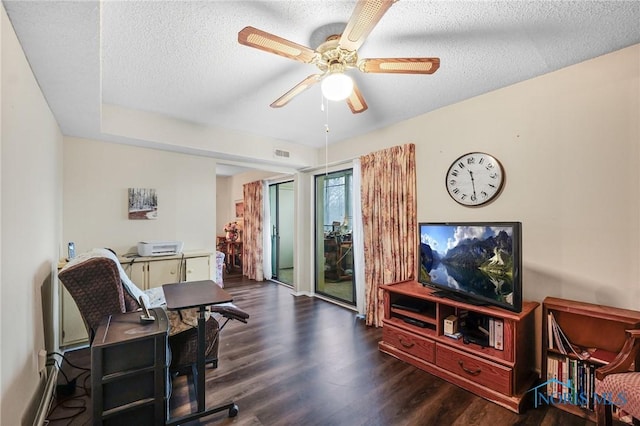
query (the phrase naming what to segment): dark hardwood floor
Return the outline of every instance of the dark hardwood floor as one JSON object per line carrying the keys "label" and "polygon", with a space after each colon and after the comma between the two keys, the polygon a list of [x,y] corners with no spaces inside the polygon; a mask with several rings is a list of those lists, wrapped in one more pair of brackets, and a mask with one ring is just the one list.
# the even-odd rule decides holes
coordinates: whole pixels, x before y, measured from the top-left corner
{"label": "dark hardwood floor", "polygon": [[[232,400],[239,405],[239,415],[229,419],[225,411],[185,425],[502,425],[593,425],[593,423],[553,407],[530,409],[519,415],[487,401],[377,350],[382,330],[368,327],[353,312],[318,299],[292,296],[289,288],[270,282],[259,283],[229,278],[224,285],[234,296],[234,304],[251,314],[248,324],[229,322],[221,333],[218,369],[207,369],[207,405],[212,406]],[[180,416],[195,408],[195,397],[186,376],[179,376],[173,381],[172,416]],[[90,399],[85,396],[66,403],[75,405],[86,404],[87,410],[71,420],[57,421],[52,419],[75,413],[72,409],[58,407],[50,415],[50,425],[75,425],[90,424]],[[90,366],[88,349],[67,352],[67,358],[77,365]],[[64,368],[70,378],[81,372],[65,364]],[[89,383],[86,372],[77,381]],[[83,393],[79,387],[75,393]]]}

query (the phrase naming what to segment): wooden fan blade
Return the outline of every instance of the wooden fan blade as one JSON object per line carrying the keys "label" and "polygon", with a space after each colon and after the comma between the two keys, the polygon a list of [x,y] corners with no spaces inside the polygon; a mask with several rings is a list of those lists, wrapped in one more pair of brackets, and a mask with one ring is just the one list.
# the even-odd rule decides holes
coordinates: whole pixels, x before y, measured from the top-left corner
{"label": "wooden fan blade", "polygon": [[284,106],[293,99],[293,98],[321,80],[323,74],[313,74],[315,75],[310,75],[279,98],[270,105],[273,108],[279,108]]}
{"label": "wooden fan blade", "polygon": [[440,58],[371,58],[359,61],[358,67],[362,72],[369,73],[393,73],[416,74],[433,74],[440,66]]}
{"label": "wooden fan blade", "polygon": [[363,112],[369,108],[354,80],[353,90],[351,94],[347,99],[347,103],[353,113],[355,114]]}
{"label": "wooden fan blade", "polygon": [[339,46],[343,49],[350,51],[356,51],[364,42],[368,35],[386,12],[397,0],[359,0],[355,8],[339,41]]}
{"label": "wooden fan blade", "polygon": [[316,52],[309,48],[290,41],[267,32],[249,26],[242,29],[238,34],[238,42],[241,44],[305,63],[309,63],[314,59]]}

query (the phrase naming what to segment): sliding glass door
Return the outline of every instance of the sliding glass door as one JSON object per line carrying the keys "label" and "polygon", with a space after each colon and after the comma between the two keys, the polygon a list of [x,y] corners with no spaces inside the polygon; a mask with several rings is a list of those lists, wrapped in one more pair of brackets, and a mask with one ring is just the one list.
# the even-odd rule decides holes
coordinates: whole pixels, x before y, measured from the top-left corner
{"label": "sliding glass door", "polygon": [[352,189],[353,173],[350,169],[316,176],[315,181],[315,233],[316,237],[315,254],[315,292],[349,304],[355,305],[355,296],[352,236]]}
{"label": "sliding glass door", "polygon": [[271,224],[271,252],[272,278],[285,284],[293,285],[294,261],[293,257],[294,237],[294,229],[293,225],[294,221],[294,188],[293,181],[269,185],[269,196]]}

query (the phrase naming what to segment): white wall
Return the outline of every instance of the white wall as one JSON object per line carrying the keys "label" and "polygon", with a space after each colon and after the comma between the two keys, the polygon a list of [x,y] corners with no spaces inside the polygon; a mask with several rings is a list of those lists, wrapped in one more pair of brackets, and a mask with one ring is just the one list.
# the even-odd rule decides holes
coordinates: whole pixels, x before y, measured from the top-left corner
{"label": "white wall", "polygon": [[218,197],[218,201],[224,204],[219,207],[220,211],[224,211],[224,216],[219,219],[218,235],[224,235],[224,225],[232,221],[236,221],[235,208],[235,202],[243,200],[243,186],[247,183],[268,179],[279,173],[263,170],[252,170],[229,177],[220,179],[220,177],[218,182],[227,185],[225,191],[227,198]]}
{"label": "white wall", "polygon": [[[311,147],[282,140],[256,136],[250,132],[239,132],[222,128],[205,126],[145,111],[133,110],[110,104],[101,104],[101,131],[106,134],[121,135],[144,146],[153,144],[173,149],[177,147],[186,152],[211,156],[212,151],[216,156],[232,157],[237,158],[238,149],[250,149],[252,158],[264,161],[272,168],[286,169],[290,172],[295,169],[311,165],[315,159],[315,150]],[[289,152],[289,156],[285,158],[273,156],[276,149],[283,150]]]}
{"label": "white wall", "polygon": [[224,236],[224,226],[232,220],[234,219],[232,210],[234,206],[234,199],[232,195],[232,190],[231,186],[232,178],[228,176],[218,176],[216,180],[217,189],[216,194],[216,232],[217,236]]}
{"label": "white wall", "polygon": [[[336,162],[392,146],[411,142],[416,144],[418,221],[469,221],[514,220],[523,222],[523,279],[524,299],[540,302],[551,296],[631,309],[640,310],[640,151],[640,44],[444,108],[334,146],[329,161]],[[466,208],[455,203],[446,192],[444,177],[451,163],[461,155],[473,151],[487,152],[497,157],[505,168],[506,184],[497,201],[481,208]],[[541,344],[541,309],[536,312],[536,348]],[[536,364],[540,368],[540,350],[536,350]]]}
{"label": "white wall", "polygon": [[310,173],[300,173],[295,176],[294,183],[294,208],[295,220],[294,243],[294,292],[297,294],[313,294],[315,275],[314,263],[315,259],[314,247],[315,239],[315,204],[314,187],[315,183],[313,177]]}
{"label": "white wall", "polygon": [[45,334],[48,342],[53,342],[51,305],[53,276],[57,265],[61,207],[62,134],[34,78],[3,7],[0,8],[1,50],[1,78],[0,95],[1,99],[0,180],[2,187],[0,198],[1,221],[0,234],[1,239],[0,318],[0,425],[31,424],[40,393],[37,355],[39,350],[45,348]]}
{"label": "white wall", "polygon": [[[330,151],[333,162],[392,146],[411,142],[416,143],[418,204],[418,221],[516,220],[523,222],[524,298],[541,302],[547,295],[640,310],[640,167],[640,44],[626,49],[468,100],[363,136],[333,146]],[[496,156],[505,167],[506,183],[500,198],[489,205],[479,208],[463,208],[449,197],[444,184],[444,177],[450,164],[460,155],[473,151],[484,151]]]}
{"label": "white wall", "polygon": [[[64,137],[64,193],[63,242],[75,241],[77,253],[97,247],[110,247],[120,254],[133,250],[139,240],[183,240],[185,251],[202,249],[214,251],[216,243],[216,163],[215,159],[76,138]],[[155,188],[158,196],[158,220],[128,220],[128,191],[129,187]]]}

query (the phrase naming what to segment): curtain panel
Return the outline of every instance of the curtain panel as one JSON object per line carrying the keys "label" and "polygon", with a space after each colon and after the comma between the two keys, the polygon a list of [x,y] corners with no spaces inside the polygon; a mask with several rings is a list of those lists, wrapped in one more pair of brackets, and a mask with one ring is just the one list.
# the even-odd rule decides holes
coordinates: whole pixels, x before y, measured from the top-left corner
{"label": "curtain panel", "polygon": [[242,266],[244,275],[251,279],[258,281],[264,281],[263,262],[263,225],[264,221],[263,204],[263,183],[259,181],[248,183],[243,185],[244,216]]}
{"label": "curtain panel", "polygon": [[418,241],[416,193],[415,144],[405,144],[365,155],[360,158],[362,178],[361,183],[361,201],[364,242],[365,284],[365,313],[367,325],[381,326],[384,314],[382,292],[377,285],[412,279],[416,278]]}

